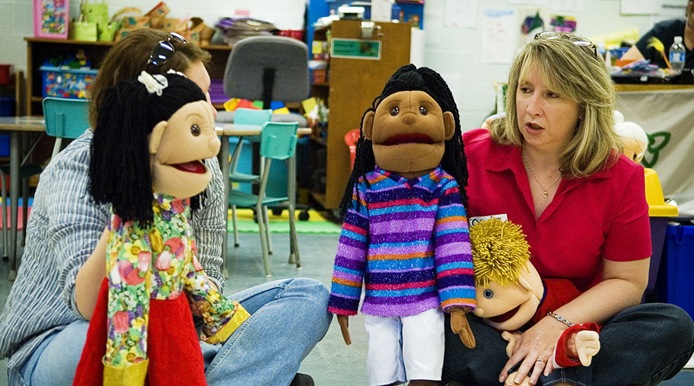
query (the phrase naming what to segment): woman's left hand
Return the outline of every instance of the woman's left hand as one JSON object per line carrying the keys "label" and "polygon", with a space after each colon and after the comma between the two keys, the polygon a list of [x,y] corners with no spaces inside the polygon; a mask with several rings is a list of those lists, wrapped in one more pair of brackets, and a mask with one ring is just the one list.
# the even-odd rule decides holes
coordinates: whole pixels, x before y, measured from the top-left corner
{"label": "woman's left hand", "polygon": [[[499,381],[504,382],[508,385],[519,385],[529,376],[529,385],[535,385],[543,373],[548,374],[553,370],[552,359],[556,343],[566,327],[560,323],[545,317],[522,334],[516,343],[512,354],[500,374]],[[518,367],[512,379],[507,379],[510,370],[515,367]]]}

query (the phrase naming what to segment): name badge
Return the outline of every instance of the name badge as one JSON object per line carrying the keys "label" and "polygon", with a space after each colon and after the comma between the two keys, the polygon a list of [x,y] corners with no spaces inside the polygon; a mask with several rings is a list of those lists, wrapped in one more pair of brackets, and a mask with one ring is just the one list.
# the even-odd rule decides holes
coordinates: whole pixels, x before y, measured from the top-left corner
{"label": "name badge", "polygon": [[468,219],[469,225],[470,227],[477,223],[481,221],[492,219],[492,218],[496,218],[503,221],[507,221],[508,219],[506,214],[494,214],[496,215],[480,216],[472,217]]}

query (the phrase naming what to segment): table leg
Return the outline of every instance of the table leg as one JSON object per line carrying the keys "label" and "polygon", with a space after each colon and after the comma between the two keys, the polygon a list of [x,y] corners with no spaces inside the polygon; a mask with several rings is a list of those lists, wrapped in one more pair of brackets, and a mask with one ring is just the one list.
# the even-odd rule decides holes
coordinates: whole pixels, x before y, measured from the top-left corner
{"label": "table leg", "polygon": [[225,278],[229,277],[227,265],[228,239],[228,224],[229,220],[228,209],[229,185],[229,138],[226,136],[221,136],[220,161],[220,165],[222,174],[224,190],[224,201],[225,228],[224,237],[222,243],[222,272]]}
{"label": "table leg", "polygon": [[19,186],[20,180],[19,176],[20,162],[20,154],[19,133],[15,131],[11,131],[10,136],[10,143],[11,147],[10,152],[10,205],[11,209],[9,254],[10,258],[9,280],[15,280],[17,272],[17,237],[18,205]]}

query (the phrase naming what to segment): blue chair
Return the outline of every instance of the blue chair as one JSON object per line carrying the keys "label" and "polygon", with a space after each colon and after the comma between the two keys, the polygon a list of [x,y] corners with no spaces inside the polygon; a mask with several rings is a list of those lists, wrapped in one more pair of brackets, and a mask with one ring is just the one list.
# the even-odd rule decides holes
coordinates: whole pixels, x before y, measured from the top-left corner
{"label": "blue chair", "polygon": [[88,118],[89,101],[85,99],[74,99],[51,97],[46,97],[43,101],[43,109],[47,135],[55,138],[55,142],[52,154],[51,159],[55,157],[61,149],[62,145],[62,139],[75,139],[85,132],[90,126]]}
{"label": "blue chair", "polygon": [[[231,187],[234,183],[239,184],[251,184],[259,181],[259,175],[246,173],[239,171],[238,168],[239,161],[242,156],[242,150],[244,143],[249,141],[240,136],[239,138],[229,139],[231,145],[233,141],[237,141],[236,146],[230,160],[230,172],[229,177]],[[272,110],[268,109],[260,109],[237,108],[234,112],[234,126],[253,126],[262,127],[265,123],[270,121],[272,114]],[[232,218],[234,241],[234,246],[239,247],[237,225],[236,206],[230,205],[232,212]],[[253,160],[247,160],[247,165],[252,165]]]}
{"label": "blue chair", "polygon": [[296,148],[298,123],[267,122],[263,125],[260,142],[260,154],[263,165],[260,175],[259,189],[258,194],[249,193],[236,190],[230,191],[228,199],[229,206],[255,209],[259,230],[264,267],[266,276],[272,276],[269,255],[272,253],[267,206],[282,206],[288,208],[289,214],[290,236],[290,250],[289,263],[295,263],[297,268],[301,267],[296,233],[294,205],[286,193],[284,196],[267,196],[267,189],[272,162],[282,160],[287,161],[293,159]]}

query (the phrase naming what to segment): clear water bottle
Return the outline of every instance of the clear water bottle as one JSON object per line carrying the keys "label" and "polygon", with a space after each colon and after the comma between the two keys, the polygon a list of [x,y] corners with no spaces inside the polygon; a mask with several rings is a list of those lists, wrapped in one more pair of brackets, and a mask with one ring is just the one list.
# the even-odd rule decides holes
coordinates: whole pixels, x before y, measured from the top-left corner
{"label": "clear water bottle", "polygon": [[680,73],[684,65],[685,61],[685,54],[686,50],[682,41],[682,36],[675,36],[674,41],[669,50],[669,60],[672,70],[676,73]]}

